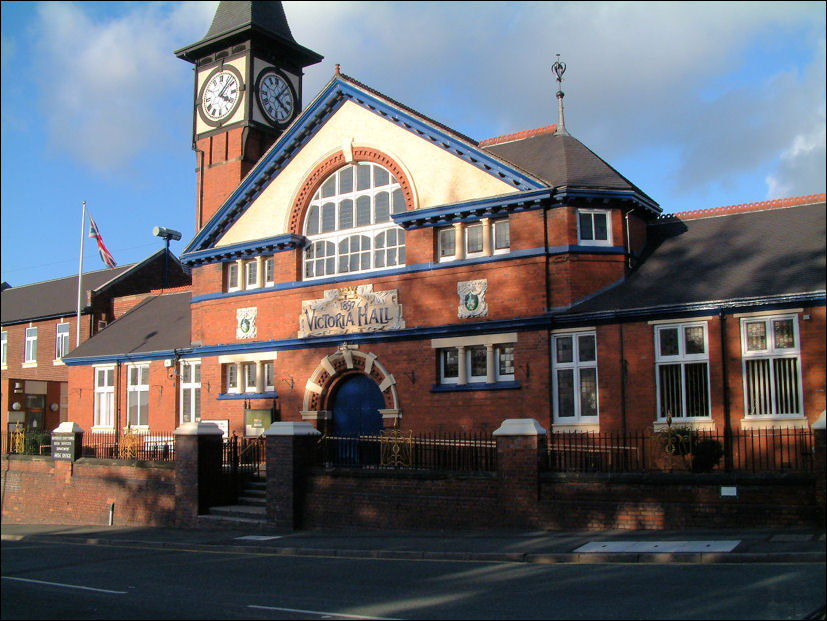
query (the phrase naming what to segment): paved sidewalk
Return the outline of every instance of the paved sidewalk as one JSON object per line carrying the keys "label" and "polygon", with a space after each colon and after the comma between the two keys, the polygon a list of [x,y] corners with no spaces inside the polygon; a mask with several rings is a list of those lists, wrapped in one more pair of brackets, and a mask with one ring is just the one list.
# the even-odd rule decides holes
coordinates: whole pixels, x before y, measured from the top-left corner
{"label": "paved sidewalk", "polygon": [[242,553],[305,556],[335,556],[344,557],[546,563],[676,563],[825,562],[825,532],[811,529],[776,530],[755,529],[658,531],[502,532],[459,533],[433,532],[380,532],[304,531],[293,532],[232,529],[191,529],[95,526],[27,525],[2,523],[2,541],[54,542],[93,545],[118,545],[223,551]]}

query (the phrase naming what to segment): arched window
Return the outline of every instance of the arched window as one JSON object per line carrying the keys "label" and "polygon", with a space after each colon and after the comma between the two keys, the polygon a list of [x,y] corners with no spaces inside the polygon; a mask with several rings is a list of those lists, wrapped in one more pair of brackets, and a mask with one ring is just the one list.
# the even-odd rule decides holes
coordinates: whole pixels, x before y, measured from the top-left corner
{"label": "arched window", "polygon": [[304,279],[312,279],[405,265],[405,247],[404,230],[394,224],[391,215],[406,211],[405,197],[396,178],[384,167],[371,163],[354,163],[335,172],[322,183],[311,200],[305,219],[304,233],[310,242],[304,250]]}

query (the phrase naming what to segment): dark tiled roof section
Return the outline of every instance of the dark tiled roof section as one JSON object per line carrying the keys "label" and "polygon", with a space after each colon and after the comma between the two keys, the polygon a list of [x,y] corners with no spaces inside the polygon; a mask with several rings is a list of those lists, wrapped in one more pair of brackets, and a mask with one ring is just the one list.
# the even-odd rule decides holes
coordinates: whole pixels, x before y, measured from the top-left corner
{"label": "dark tiled roof section", "polygon": [[541,131],[522,138],[506,142],[483,141],[482,145],[485,150],[518,166],[545,181],[552,187],[561,187],[633,191],[645,196],[643,192],[573,136],[545,131]]}
{"label": "dark tiled roof section", "polygon": [[[76,275],[68,277],[22,286],[9,288],[2,291],[1,311],[3,324],[54,316],[69,315],[77,312],[77,297],[78,279]],[[83,277],[83,287],[85,291],[94,290],[132,268],[132,264],[109,269],[85,273]],[[83,299],[84,307],[87,301]]]}
{"label": "dark tiled roof section", "polygon": [[570,314],[628,310],[816,292],[825,291],[825,202],[813,204],[686,220],[676,218],[651,224],[648,230],[648,241],[645,261],[624,283],[572,308]]}
{"label": "dark tiled roof section", "polygon": [[190,306],[191,292],[186,292],[153,296],[142,301],[131,310],[71,352],[66,359],[149,353],[189,347],[191,342],[191,311]]}
{"label": "dark tiled roof section", "polygon": [[219,5],[211,25],[204,39],[209,39],[220,36],[243,26],[250,25],[256,26],[288,41],[295,42],[289,27],[281,1],[221,1]]}

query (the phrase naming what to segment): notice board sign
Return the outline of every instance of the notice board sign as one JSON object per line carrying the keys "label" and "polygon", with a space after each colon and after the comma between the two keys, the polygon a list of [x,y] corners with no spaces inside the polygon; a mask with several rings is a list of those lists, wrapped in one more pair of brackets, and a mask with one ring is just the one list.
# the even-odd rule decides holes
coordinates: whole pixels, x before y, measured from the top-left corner
{"label": "notice board sign", "polygon": [[245,437],[257,437],[263,434],[272,423],[272,409],[245,409]]}
{"label": "notice board sign", "polygon": [[63,434],[53,433],[51,438],[52,454],[53,459],[68,460],[73,461],[80,457],[81,442],[78,434],[71,433]]}

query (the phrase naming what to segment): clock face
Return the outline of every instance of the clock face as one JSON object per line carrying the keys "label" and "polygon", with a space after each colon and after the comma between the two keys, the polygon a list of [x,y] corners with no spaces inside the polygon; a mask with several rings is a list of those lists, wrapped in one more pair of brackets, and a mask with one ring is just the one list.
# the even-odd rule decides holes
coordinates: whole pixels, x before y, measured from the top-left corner
{"label": "clock face", "polygon": [[205,117],[212,121],[219,121],[225,119],[231,115],[239,101],[240,93],[240,80],[234,73],[228,70],[222,70],[209,78],[203,90],[201,108]]}
{"label": "clock face", "polygon": [[274,70],[266,70],[260,75],[257,92],[260,107],[267,117],[274,123],[282,125],[290,121],[293,116],[295,106],[293,92],[290,86],[284,78]]}

